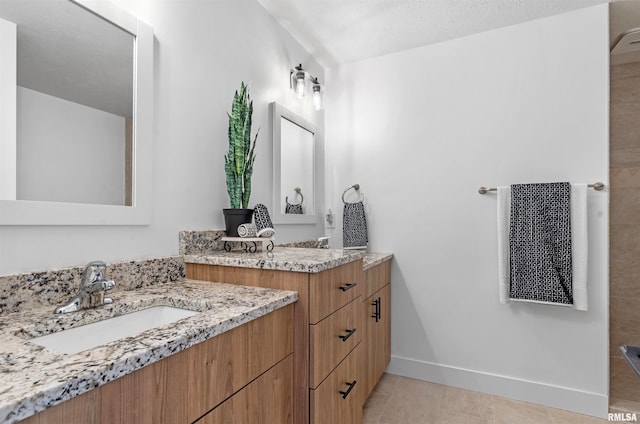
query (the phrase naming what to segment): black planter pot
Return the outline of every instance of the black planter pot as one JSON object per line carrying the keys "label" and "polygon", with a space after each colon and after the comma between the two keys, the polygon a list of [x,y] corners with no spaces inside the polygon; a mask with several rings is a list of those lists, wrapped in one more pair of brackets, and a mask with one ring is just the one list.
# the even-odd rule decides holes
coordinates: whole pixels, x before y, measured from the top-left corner
{"label": "black planter pot", "polygon": [[251,223],[254,210],[252,209],[223,209],[223,212],[225,220],[225,227],[226,235],[230,237],[239,237],[237,230],[239,225],[247,223]]}

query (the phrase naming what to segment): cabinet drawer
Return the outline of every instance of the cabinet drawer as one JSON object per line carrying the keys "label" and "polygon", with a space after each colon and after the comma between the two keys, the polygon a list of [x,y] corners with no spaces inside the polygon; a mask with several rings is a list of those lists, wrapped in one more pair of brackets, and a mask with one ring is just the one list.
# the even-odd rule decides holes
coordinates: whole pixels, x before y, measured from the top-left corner
{"label": "cabinet drawer", "polygon": [[272,424],[276,423],[281,424],[293,423],[293,355],[290,355],[271,369],[196,422],[196,424]]}
{"label": "cabinet drawer", "polygon": [[282,359],[293,352],[293,332],[291,324],[293,320],[293,305],[289,305],[218,336],[209,343],[201,343],[187,350],[188,383],[182,390],[186,390],[188,400],[188,421],[193,422]]}
{"label": "cabinet drawer", "polygon": [[360,310],[363,306],[359,297],[315,325],[310,325],[310,340],[311,366],[310,387],[315,389],[324,379],[353,349],[362,339],[363,330]]}
{"label": "cabinet drawer", "polygon": [[318,273],[310,274],[309,287],[310,310],[309,312],[311,324],[315,324],[335,311],[350,302],[361,294],[362,290],[362,260],[359,260],[325,271]]}
{"label": "cabinet drawer", "polygon": [[359,344],[322,383],[317,389],[310,390],[311,408],[311,424],[360,424],[362,420],[361,398],[358,371],[358,362],[360,345]]}
{"label": "cabinet drawer", "polygon": [[391,259],[386,261],[369,269],[364,272],[364,276],[363,299],[366,299],[374,293],[378,291],[386,285],[390,283],[391,279]]}

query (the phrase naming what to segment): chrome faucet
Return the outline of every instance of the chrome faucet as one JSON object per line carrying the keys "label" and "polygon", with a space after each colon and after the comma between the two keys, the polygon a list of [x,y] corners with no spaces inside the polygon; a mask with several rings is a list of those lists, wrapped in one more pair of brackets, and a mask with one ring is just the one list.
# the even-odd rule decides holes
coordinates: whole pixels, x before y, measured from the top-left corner
{"label": "chrome faucet", "polygon": [[86,266],[84,271],[80,288],[78,294],[73,297],[66,303],[54,309],[56,314],[68,313],[112,303],[112,299],[104,296],[106,292],[115,286],[114,280],[107,280],[103,279],[108,264],[101,261],[93,261]]}

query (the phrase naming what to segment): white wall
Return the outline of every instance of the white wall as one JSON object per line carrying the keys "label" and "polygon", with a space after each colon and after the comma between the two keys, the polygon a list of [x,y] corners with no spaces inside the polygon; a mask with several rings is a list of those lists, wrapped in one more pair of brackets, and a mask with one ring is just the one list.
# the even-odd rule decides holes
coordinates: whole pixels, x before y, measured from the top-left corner
{"label": "white wall", "polygon": [[17,199],[118,205],[125,205],[125,118],[106,112],[22,87],[17,88]]}
{"label": "white wall", "polygon": [[[608,192],[589,191],[589,311],[583,312],[547,305],[498,303],[497,277],[496,194],[478,195],[478,187],[549,181],[595,182],[608,180],[608,5],[603,5],[390,55],[327,69],[326,124],[327,135],[326,206],[341,211],[340,193],[347,187],[358,182],[367,198],[371,250],[395,252],[392,274],[392,355],[391,372],[600,416],[606,413],[608,386]],[[341,215],[338,222],[334,240],[341,240]]]}
{"label": "white wall", "polygon": [[[314,112],[311,106],[300,103],[289,89],[289,69],[300,62],[313,74],[324,80],[324,69],[254,0],[177,1],[115,0],[118,5],[152,25],[155,36],[155,111],[153,165],[153,225],[140,227],[0,227],[0,275],[46,268],[83,264],[96,258],[112,261],[178,254],[178,231],[188,229],[224,229],[221,209],[228,206],[222,158],[227,149],[227,117],[234,91],[239,88],[241,81],[250,82],[254,106],[253,129],[260,128],[250,204],[261,203],[271,206],[272,166],[271,126],[267,105],[275,100],[311,121],[319,128],[324,128],[323,113]],[[314,238],[322,233],[322,224],[312,225],[281,225],[277,227],[277,242]],[[323,187],[319,188],[318,198],[324,198]],[[319,181],[325,180],[321,172]]]}

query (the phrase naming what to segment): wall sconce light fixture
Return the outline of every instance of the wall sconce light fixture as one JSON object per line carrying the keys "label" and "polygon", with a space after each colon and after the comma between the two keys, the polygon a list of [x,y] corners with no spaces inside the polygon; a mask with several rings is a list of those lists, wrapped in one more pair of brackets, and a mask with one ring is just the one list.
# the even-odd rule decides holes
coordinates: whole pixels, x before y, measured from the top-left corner
{"label": "wall sconce light fixture", "polygon": [[299,99],[303,98],[305,93],[306,71],[303,69],[301,64],[291,70],[290,77],[290,81],[291,87],[296,93]]}
{"label": "wall sconce light fixture", "polygon": [[290,70],[290,87],[296,94],[298,98],[302,99],[305,95],[307,88],[307,80],[309,80],[313,94],[312,98],[315,109],[318,110],[323,109],[322,86],[316,77],[311,76],[300,64]]}
{"label": "wall sconce light fixture", "polygon": [[323,101],[321,88],[321,84],[319,83],[317,78],[311,77],[312,86],[313,94],[313,100],[314,106],[316,110],[321,110],[323,107]]}

